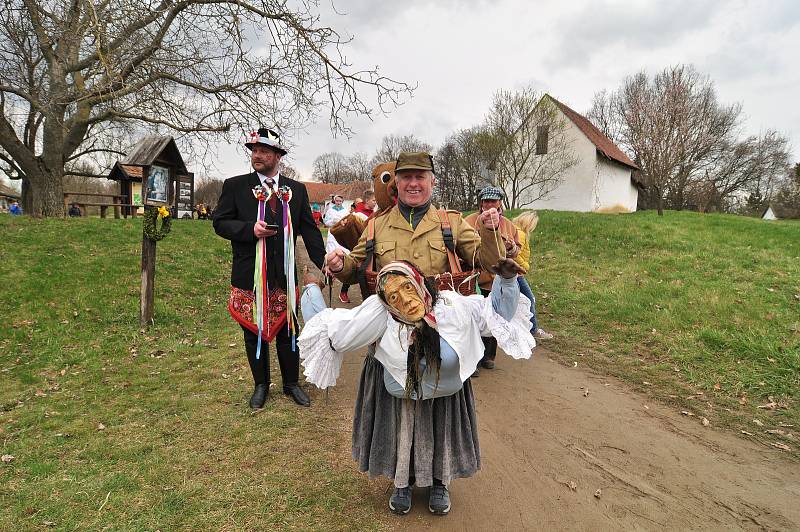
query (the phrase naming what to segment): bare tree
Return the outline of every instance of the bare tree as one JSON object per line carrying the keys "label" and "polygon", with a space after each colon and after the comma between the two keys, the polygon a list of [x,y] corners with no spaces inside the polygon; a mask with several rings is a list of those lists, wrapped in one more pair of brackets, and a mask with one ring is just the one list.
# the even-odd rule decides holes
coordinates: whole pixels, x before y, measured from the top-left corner
{"label": "bare tree", "polygon": [[330,152],[319,155],[315,159],[313,165],[313,172],[312,177],[316,180],[323,183],[333,183],[338,184],[348,182],[350,171],[345,158],[341,153],[335,152]]}
{"label": "bare tree", "polygon": [[548,96],[540,97],[533,88],[528,87],[517,91],[500,90],[495,95],[485,124],[492,137],[488,149],[495,152],[494,167],[496,184],[506,191],[508,208],[523,207],[547,196],[560,184],[566,171],[578,162],[568,135],[568,121],[553,99]]}
{"label": "bare tree", "polygon": [[712,184],[718,195],[719,201],[724,201],[738,191],[756,192],[767,202],[772,198],[774,190],[779,181],[789,173],[788,139],[774,130],[769,130],[759,136],[750,136],[732,145],[723,142],[718,148],[718,157],[714,162],[713,169],[705,173],[705,180]]}
{"label": "bare tree", "polygon": [[678,65],[666,69],[651,78],[643,71],[626,79],[621,88],[610,94],[600,93],[596,95],[589,116],[599,124],[600,129],[622,145],[642,169],[645,183],[658,211],[661,216],[666,202],[669,206],[680,209],[686,206],[685,193],[690,184],[700,181],[707,172],[713,169],[720,146],[733,144],[741,111],[739,104],[725,106],[718,103],[713,83],[709,78],[700,74],[691,65]]}
{"label": "bare tree", "polygon": [[436,160],[437,182],[437,200],[448,207],[460,210],[474,209],[477,202],[475,190],[478,186],[487,184],[489,167],[493,161],[495,140],[483,125],[461,130],[450,136],[442,147],[437,151]]}
{"label": "bare tree", "polygon": [[203,203],[211,207],[213,210],[216,206],[222,191],[223,180],[212,176],[204,175],[195,180],[195,184],[194,199],[195,203]]}
{"label": "bare tree", "polygon": [[366,153],[361,152],[357,152],[346,158],[346,164],[349,172],[348,181],[358,181],[371,180],[371,176],[372,168],[375,166]]}
{"label": "bare tree", "polygon": [[800,163],[797,163],[776,185],[776,191],[771,201],[780,212],[780,216],[786,218],[800,218]]}
{"label": "bare tree", "polygon": [[298,180],[302,180],[302,176],[298,170],[294,167],[287,163],[288,162],[281,161],[280,166],[280,174],[292,179]]}
{"label": "bare tree", "polygon": [[[376,70],[353,69],[344,56],[345,40],[333,29],[321,26],[313,0],[110,0],[98,3],[91,0],[5,0],[0,15],[0,159],[4,173],[23,182],[23,194],[29,202],[28,212],[37,216],[63,216],[63,176],[82,158],[122,151],[134,132],[168,130],[184,135],[185,146],[233,138],[265,120],[284,129],[306,125],[321,109],[327,109],[332,130],[349,133],[344,117],[354,114],[370,114],[374,106],[384,108],[400,102],[412,88],[383,76]],[[372,91],[375,103],[368,103],[362,95],[365,90]]]}
{"label": "bare tree", "polygon": [[621,114],[618,112],[619,104],[618,100],[619,96],[615,93],[610,93],[605,89],[596,93],[593,98],[591,108],[585,115],[602,133],[616,144],[622,144],[624,140],[622,136],[623,126]]}
{"label": "bare tree", "polygon": [[423,152],[432,153],[433,149],[431,145],[419,139],[412,134],[407,135],[388,135],[383,137],[380,148],[376,152],[371,161],[373,166],[381,163],[395,161],[400,153],[405,151],[416,152]]}

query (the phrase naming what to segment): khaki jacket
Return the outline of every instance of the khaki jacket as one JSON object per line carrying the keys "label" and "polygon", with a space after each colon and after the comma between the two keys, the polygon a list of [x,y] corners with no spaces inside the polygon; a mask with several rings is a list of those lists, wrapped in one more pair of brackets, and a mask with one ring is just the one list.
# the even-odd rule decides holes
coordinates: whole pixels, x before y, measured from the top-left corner
{"label": "khaki jacket", "polygon": [[[406,260],[415,264],[425,276],[431,276],[449,271],[447,251],[442,233],[438,210],[431,206],[414,231],[395,206],[387,214],[374,219],[374,235],[375,243],[374,254],[376,271],[393,260]],[[502,257],[498,255],[494,232],[481,225],[477,231],[463,220],[460,213],[456,211],[447,211],[450,222],[457,255],[466,263],[468,268],[482,264],[494,264],[501,258],[505,258],[505,248],[501,246]],[[350,254],[345,256],[343,269],[334,275],[342,282],[352,284],[357,283],[357,267],[364,260],[368,229],[365,229],[357,244]],[[481,241],[488,243],[482,246]]]}

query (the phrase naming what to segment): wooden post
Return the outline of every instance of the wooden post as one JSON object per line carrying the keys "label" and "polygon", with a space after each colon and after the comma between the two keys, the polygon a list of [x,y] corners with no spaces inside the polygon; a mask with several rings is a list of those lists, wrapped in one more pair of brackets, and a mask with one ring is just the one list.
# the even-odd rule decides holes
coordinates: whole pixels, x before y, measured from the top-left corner
{"label": "wooden post", "polygon": [[153,318],[154,292],[154,282],[156,258],[156,242],[150,239],[143,234],[142,246],[141,279],[140,314],[140,324],[143,328],[149,326]]}

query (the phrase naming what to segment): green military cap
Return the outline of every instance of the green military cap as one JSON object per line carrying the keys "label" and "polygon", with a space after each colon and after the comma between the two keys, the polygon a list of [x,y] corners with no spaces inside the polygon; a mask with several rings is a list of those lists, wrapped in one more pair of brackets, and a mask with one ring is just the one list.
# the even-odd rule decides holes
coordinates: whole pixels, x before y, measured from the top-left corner
{"label": "green military cap", "polygon": [[406,170],[428,170],[433,172],[434,170],[433,160],[431,155],[425,152],[401,152],[397,157],[395,172]]}

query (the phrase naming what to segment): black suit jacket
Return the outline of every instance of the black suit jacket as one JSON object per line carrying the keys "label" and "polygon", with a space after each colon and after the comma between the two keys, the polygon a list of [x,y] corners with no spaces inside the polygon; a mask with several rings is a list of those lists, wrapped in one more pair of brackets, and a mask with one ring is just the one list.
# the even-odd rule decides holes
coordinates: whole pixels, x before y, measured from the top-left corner
{"label": "black suit jacket", "polygon": [[[258,202],[253,193],[253,188],[261,184],[257,174],[254,172],[225,179],[220,197],[213,215],[213,226],[218,235],[231,241],[233,260],[231,275],[231,285],[242,289],[252,290],[255,264],[256,239],[253,230],[257,217]],[[320,269],[323,265],[325,249],[321,233],[313,219],[305,186],[299,182],[281,175],[279,179],[279,186],[288,185],[292,191],[292,197],[289,203],[289,212],[294,230],[295,243],[298,236],[302,236],[310,258]],[[281,229],[276,236],[267,238],[267,277],[269,286],[285,287],[286,279],[283,262],[283,233]],[[275,224],[282,228],[283,207],[278,201],[277,212],[273,214],[268,206],[265,221],[269,224]]]}

